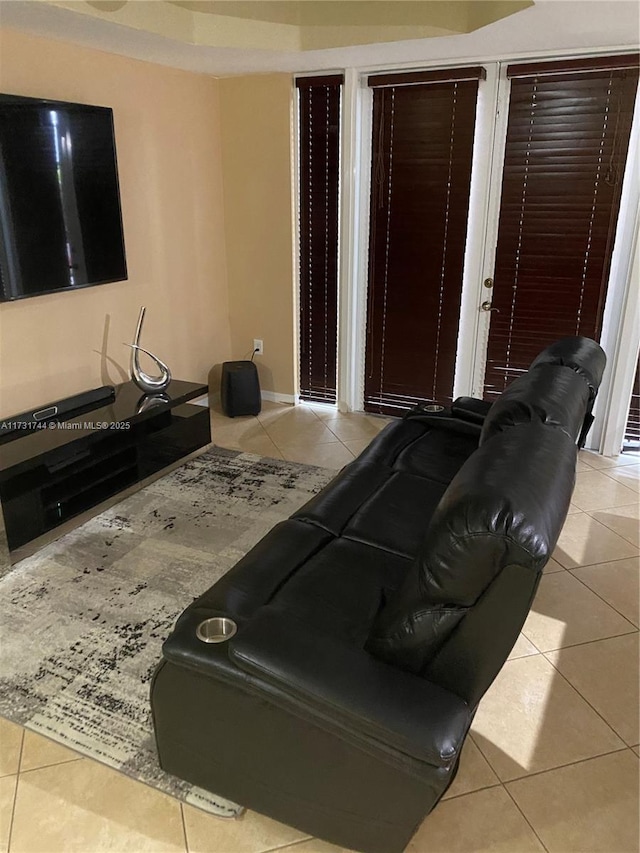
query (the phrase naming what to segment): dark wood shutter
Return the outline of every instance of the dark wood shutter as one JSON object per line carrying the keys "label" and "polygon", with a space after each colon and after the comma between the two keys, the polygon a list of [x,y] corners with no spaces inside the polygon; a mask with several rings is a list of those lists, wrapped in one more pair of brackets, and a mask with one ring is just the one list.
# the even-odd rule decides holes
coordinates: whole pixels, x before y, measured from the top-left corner
{"label": "dark wood shutter", "polygon": [[339,134],[342,75],[298,78],[296,82],[299,96],[299,176],[300,198],[299,243],[300,258],[299,375],[301,400],[335,403],[337,382],[337,304],[339,210],[339,168],[340,146]]}
{"label": "dark wood shutter", "polygon": [[452,399],[468,212],[478,84],[484,68],[369,77],[369,85],[373,87],[373,121],[368,293],[364,410],[395,415],[421,401],[446,403]]}
{"label": "dark wood shutter", "polygon": [[492,305],[500,311],[491,316],[484,395],[489,400],[500,394],[511,379],[523,372],[541,349],[559,338],[579,334],[599,340],[638,78],[638,55],[508,67],[508,75],[512,77]]}

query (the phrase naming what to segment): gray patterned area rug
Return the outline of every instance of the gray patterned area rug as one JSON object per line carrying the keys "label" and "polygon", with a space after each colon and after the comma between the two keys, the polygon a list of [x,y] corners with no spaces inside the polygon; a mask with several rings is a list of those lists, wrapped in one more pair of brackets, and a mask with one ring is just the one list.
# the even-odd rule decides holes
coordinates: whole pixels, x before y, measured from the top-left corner
{"label": "gray patterned area rug", "polygon": [[149,681],[161,655],[161,645],[181,611],[237,562],[276,522],[287,517],[330,480],[335,472],[214,447],[13,566],[0,582],[0,715],[154,787],[219,816],[234,817],[242,810],[238,805],[163,773],[157,762],[149,702]]}

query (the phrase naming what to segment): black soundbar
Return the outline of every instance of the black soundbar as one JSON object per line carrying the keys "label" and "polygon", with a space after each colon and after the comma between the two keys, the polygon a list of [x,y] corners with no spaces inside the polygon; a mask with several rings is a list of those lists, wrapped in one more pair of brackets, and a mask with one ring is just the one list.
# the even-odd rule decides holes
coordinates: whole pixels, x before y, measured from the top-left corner
{"label": "black soundbar", "polygon": [[108,385],[80,393],[10,417],[0,421],[0,437],[15,432],[37,429],[49,423],[66,419],[98,407],[109,402],[115,398],[115,387]]}

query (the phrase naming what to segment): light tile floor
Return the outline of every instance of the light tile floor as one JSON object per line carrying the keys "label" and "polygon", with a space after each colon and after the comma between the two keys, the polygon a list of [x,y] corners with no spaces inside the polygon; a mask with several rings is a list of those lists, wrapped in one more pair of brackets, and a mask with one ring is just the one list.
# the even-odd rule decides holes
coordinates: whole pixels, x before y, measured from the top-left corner
{"label": "light tile floor", "polygon": [[[551,853],[636,853],[638,849],[638,776],[640,767],[638,721],[638,610],[640,563],[638,539],[638,455],[607,459],[581,452],[571,512],[522,633],[505,666],[481,704],[462,756],[460,774],[445,798],[423,824],[409,846],[410,853],[522,853],[547,850]],[[0,853],[161,853],[263,853],[275,850],[291,853],[339,853],[339,849],[249,811],[239,820],[220,820],[160,793],[13,724],[0,720]],[[212,412],[214,443],[267,456],[339,468],[356,456],[387,421],[366,415],[341,415],[328,408],[290,407],[266,403],[259,417],[230,419]]]}

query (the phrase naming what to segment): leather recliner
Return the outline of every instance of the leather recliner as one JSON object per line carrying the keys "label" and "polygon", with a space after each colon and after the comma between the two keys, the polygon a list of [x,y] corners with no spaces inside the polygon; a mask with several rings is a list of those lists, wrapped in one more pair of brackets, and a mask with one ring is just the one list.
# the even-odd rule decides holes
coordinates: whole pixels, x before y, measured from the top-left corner
{"label": "leather recliner", "polygon": [[[462,398],[439,415],[416,410],[386,427],[357,459],[343,469],[329,485],[289,519],[275,526],[236,566],[184,611],[163,647],[163,658],[153,678],[151,700],[160,764],[166,771],[323,839],[369,853],[398,853],[451,784],[476,707],[509,655],[531,606],[543,569],[554,548],[567,513],[575,479],[577,444],[584,438],[605,363],[604,351],[592,340],[572,337],[547,348],[492,406]],[[198,624],[216,615],[232,618],[238,633],[220,645],[206,645],[196,635]]]}

